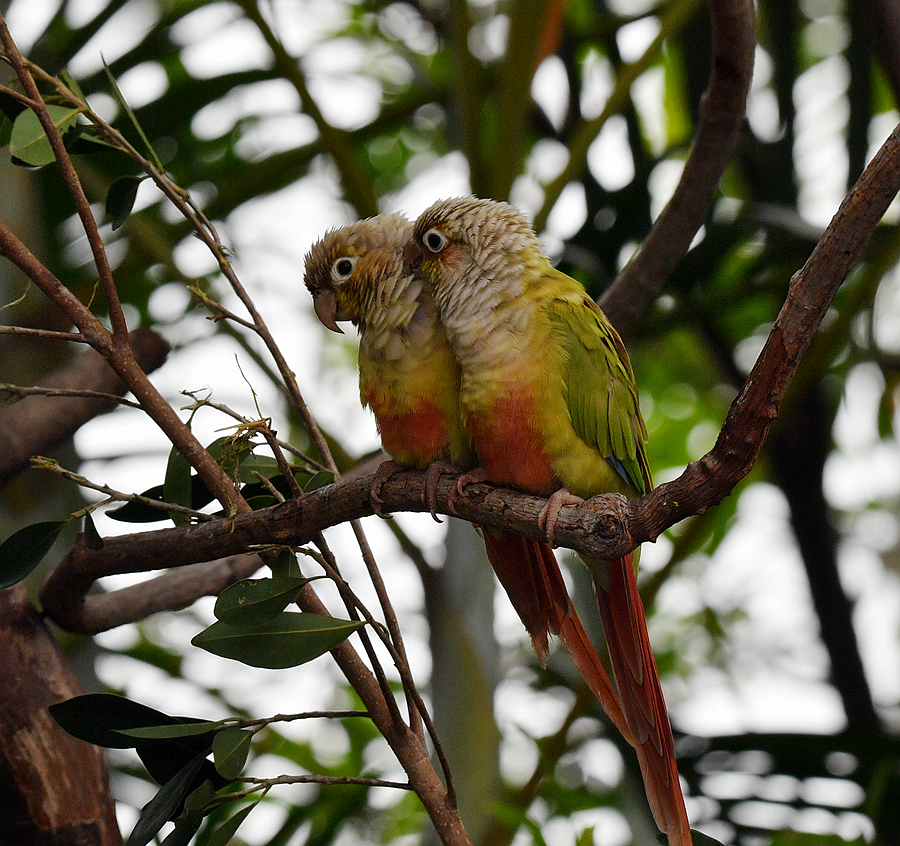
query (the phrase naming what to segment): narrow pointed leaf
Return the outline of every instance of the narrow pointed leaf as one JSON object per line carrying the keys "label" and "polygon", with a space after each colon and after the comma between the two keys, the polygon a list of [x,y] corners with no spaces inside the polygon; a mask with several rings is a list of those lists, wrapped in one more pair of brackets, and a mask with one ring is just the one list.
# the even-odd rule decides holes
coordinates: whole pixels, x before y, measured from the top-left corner
{"label": "narrow pointed leaf", "polygon": [[[55,156],[42,126],[36,114],[27,108],[17,116],[13,124],[10,139],[10,151],[13,157],[30,166],[42,166],[55,162]],[[52,120],[61,134],[74,125],[78,118],[79,110],[57,105],[51,105],[47,107]]]}
{"label": "narrow pointed leaf", "polygon": [[[121,522],[142,523],[157,522],[169,519],[168,512],[137,501],[130,501],[118,508],[105,512],[106,516]],[[191,507],[197,511],[214,499],[208,488],[199,476],[191,475]],[[156,485],[142,492],[140,496],[159,501],[165,501],[164,485]]]}
{"label": "narrow pointed leaf", "polygon": [[[164,784],[171,780],[185,764],[199,754],[205,756],[195,781],[195,786],[209,779],[217,790],[229,783],[218,774],[212,762],[205,758],[211,751],[212,735],[199,738],[184,738],[172,740],[146,741],[139,741],[135,749],[146,770],[157,784]],[[190,743],[202,740],[204,745],[201,749],[191,748]]]}
{"label": "narrow pointed leaf", "polygon": [[193,638],[192,644],[219,656],[239,661],[250,666],[271,669],[283,669],[300,665],[312,660],[337,646],[364,624],[310,613],[287,613],[253,630],[231,626],[222,622],[217,622]]}
{"label": "narrow pointed leaf", "polygon": [[295,579],[302,578],[297,557],[290,549],[282,549],[278,554],[275,560],[270,566],[271,571],[274,579],[278,580]]}
{"label": "narrow pointed leaf", "polygon": [[162,163],[156,153],[136,116],[122,94],[114,75],[104,59],[103,66],[114,98],[127,116],[145,145],[148,153],[153,162],[160,171],[164,170]]}
{"label": "narrow pointed leaf", "polygon": [[[190,718],[174,717],[121,696],[110,694],[97,693],[77,696],[49,706],[50,713],[59,725],[71,735],[96,745],[112,748],[127,748],[136,746],[140,741],[123,733],[126,730],[151,726],[191,726],[199,723]],[[209,747],[211,740],[203,740],[202,734],[199,738],[188,736],[181,743],[194,751]],[[211,729],[207,728],[206,732],[211,734]]]}
{"label": "narrow pointed leaf", "polygon": [[118,730],[120,734],[138,739],[169,739],[189,737],[206,734],[216,729],[222,725],[222,721],[200,721],[200,722],[184,724],[176,723],[161,725],[150,725]]}
{"label": "narrow pointed leaf", "polygon": [[107,216],[111,219],[112,229],[116,230],[121,227],[132,212],[140,184],[144,177],[130,176],[125,176],[114,181],[110,187],[107,195],[105,208]]}
{"label": "narrow pointed leaf", "polygon": [[127,846],[146,846],[167,821],[173,819],[190,791],[193,783],[205,759],[204,754],[198,754],[185,764],[172,779],[163,785],[151,801],[144,807],[128,841]]}
{"label": "narrow pointed leaf", "polygon": [[231,842],[239,827],[254,808],[255,808],[259,801],[256,802],[243,808],[237,812],[229,819],[217,828],[212,834],[208,842],[208,846],[227,846]]}
{"label": "narrow pointed leaf", "polygon": [[244,768],[250,749],[252,737],[252,732],[236,728],[219,731],[214,737],[212,747],[216,769],[224,778],[232,780],[238,777]]}
{"label": "narrow pointed leaf", "polygon": [[32,524],[21,529],[6,539],[0,546],[0,589],[7,588],[25,578],[36,567],[51,548],[67,521],[46,521]]}
{"label": "narrow pointed leaf", "polygon": [[176,820],[175,827],[166,837],[162,842],[160,846],[188,846],[194,836],[200,828],[205,818],[205,814],[195,813],[183,814]]}
{"label": "narrow pointed leaf", "polygon": [[[163,498],[165,502],[191,508],[192,498],[191,466],[183,456],[173,447],[169,454],[163,487]],[[176,525],[187,523],[187,518],[183,515],[172,513],[171,518]]]}
{"label": "narrow pointed leaf", "polygon": [[63,69],[59,74],[59,78],[70,91],[83,102],[86,103],[86,98],[80,85],[67,69]]}
{"label": "narrow pointed leaf", "polygon": [[95,551],[102,549],[104,545],[103,539],[97,530],[91,515],[88,512],[85,516],[83,536],[88,548]]}

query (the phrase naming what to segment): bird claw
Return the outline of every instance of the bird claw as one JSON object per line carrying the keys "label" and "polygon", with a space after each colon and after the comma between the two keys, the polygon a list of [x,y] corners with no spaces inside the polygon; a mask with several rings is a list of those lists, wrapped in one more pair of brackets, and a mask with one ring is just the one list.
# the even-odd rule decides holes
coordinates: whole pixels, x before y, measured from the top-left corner
{"label": "bird claw", "polygon": [[584,502],[583,498],[573,495],[565,488],[561,488],[551,494],[551,495],[539,513],[537,520],[539,527],[545,532],[547,541],[552,547],[556,547],[555,538],[555,530],[561,508],[567,505],[579,505]]}
{"label": "bird claw", "polygon": [[448,498],[448,505],[450,512],[457,515],[456,504],[458,497],[464,493],[464,489],[467,485],[487,481],[488,477],[487,471],[483,467],[479,467],[474,470],[460,475],[457,479],[455,486],[451,488]]}
{"label": "bird claw", "polygon": [[[442,459],[438,459],[428,466],[425,472],[423,500],[427,506],[432,517],[438,523],[442,522],[436,513],[437,507],[437,487],[443,475],[458,475],[459,469],[449,462]],[[451,497],[453,491],[451,487]]]}
{"label": "bird claw", "polygon": [[376,470],[369,492],[369,497],[375,514],[383,519],[388,519],[382,510],[385,502],[381,495],[381,490],[390,478],[407,468],[392,459],[381,463]]}

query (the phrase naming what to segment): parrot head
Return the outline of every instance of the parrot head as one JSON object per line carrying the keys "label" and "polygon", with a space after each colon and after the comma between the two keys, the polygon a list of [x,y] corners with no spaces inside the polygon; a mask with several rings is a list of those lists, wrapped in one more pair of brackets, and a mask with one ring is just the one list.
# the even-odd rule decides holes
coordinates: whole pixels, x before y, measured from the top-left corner
{"label": "parrot head", "polygon": [[457,279],[474,278],[475,274],[483,278],[494,278],[508,259],[518,257],[530,249],[541,255],[540,244],[530,224],[520,211],[508,203],[472,197],[465,197],[439,201],[426,210],[417,220],[404,250],[404,259],[409,271],[419,270],[432,285],[439,287],[441,279]]}
{"label": "parrot head", "polygon": [[313,298],[315,313],[324,326],[335,332],[342,333],[337,321],[349,320],[358,326],[364,325],[371,310],[378,307],[384,286],[402,274],[403,270],[402,250],[411,230],[411,223],[401,215],[384,213],[329,232],[311,248],[305,259],[305,283]]}

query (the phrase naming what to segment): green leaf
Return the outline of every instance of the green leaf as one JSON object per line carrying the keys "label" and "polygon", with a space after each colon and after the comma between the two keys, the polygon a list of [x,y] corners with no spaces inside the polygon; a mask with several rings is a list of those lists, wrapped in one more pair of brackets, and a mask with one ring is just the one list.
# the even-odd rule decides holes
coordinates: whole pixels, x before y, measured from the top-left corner
{"label": "green leaf", "polygon": [[[166,511],[145,504],[138,501],[130,501],[118,508],[105,512],[106,516],[121,522],[140,523],[157,522],[170,519]],[[191,476],[191,508],[198,510],[212,501],[213,497],[209,490],[200,477],[195,474]],[[156,485],[142,492],[140,496],[159,501],[165,501],[164,485]]]}
{"label": "green leaf", "polygon": [[576,846],[591,846],[594,842],[594,826],[586,828],[578,834],[576,841]]}
{"label": "green leaf", "polygon": [[229,658],[251,666],[270,669],[283,669],[300,665],[312,660],[337,646],[365,623],[348,621],[310,613],[284,613],[275,619],[253,630],[235,627],[219,621],[194,637],[192,644],[221,657]]}
{"label": "green leaf", "polygon": [[[228,476],[233,477],[237,468],[239,478],[256,480],[252,475],[252,470],[269,466],[252,457],[252,443],[246,438],[231,435],[219,438],[210,443],[206,449]],[[248,467],[244,472],[244,463],[246,459]]]}
{"label": "green leaf", "polygon": [[198,813],[208,811],[211,806],[218,806],[222,801],[216,794],[215,789],[211,781],[205,780],[197,787],[191,793],[185,800],[185,813]]}
{"label": "green leaf", "polygon": [[252,452],[248,455],[242,456],[239,469],[239,477],[241,482],[247,484],[258,484],[258,481],[254,473],[258,473],[265,478],[269,479],[280,476],[280,469],[275,459],[270,456],[259,456]]}
{"label": "green leaf", "polygon": [[0,546],[0,589],[9,587],[25,578],[36,567],[51,548],[61,531],[68,521],[47,521],[32,524],[21,529],[6,539]]}
{"label": "green leaf", "polygon": [[332,483],[334,480],[334,475],[332,472],[322,470],[313,475],[303,488],[305,493],[309,493],[327,485]]}
{"label": "green leaf", "polygon": [[216,729],[222,725],[223,721],[199,721],[195,723],[171,723],[154,725],[140,726],[133,728],[116,730],[121,734],[138,739],[168,739],[188,737],[206,734]]}
{"label": "green leaf", "polygon": [[97,551],[103,548],[104,542],[97,529],[90,513],[86,513],[85,517],[83,534],[86,546],[93,551]]}
{"label": "green leaf", "polygon": [[83,102],[87,102],[84,93],[76,79],[71,74],[67,69],[63,69],[59,74],[59,78],[70,91]]}
{"label": "green leaf", "polygon": [[83,124],[79,123],[68,131],[64,139],[65,146],[71,155],[86,155],[113,150],[120,152],[124,152],[123,148],[109,141],[99,134],[98,130],[90,124]]}
{"label": "green leaf", "polygon": [[249,627],[254,628],[278,617],[296,597],[298,592],[310,579],[299,578],[246,579],[229,586],[222,592],[215,603],[214,612],[217,619],[232,626],[245,628]]}
{"label": "green leaf", "polygon": [[119,89],[117,82],[112,72],[103,58],[103,66],[114,98],[127,116],[142,140],[146,147],[149,155],[157,169],[161,171],[165,170],[161,162],[139,122],[136,116]]}
{"label": "green leaf", "polygon": [[216,770],[225,778],[231,780],[238,777],[244,768],[250,749],[252,737],[252,732],[236,728],[230,728],[219,732],[214,736],[212,748]]}
{"label": "green leaf", "polygon": [[145,846],[157,834],[164,824],[175,817],[191,789],[195,778],[199,772],[206,756],[200,753],[187,762],[176,775],[163,785],[154,797],[144,808],[128,840],[127,846]]}
{"label": "green leaf", "polygon": [[252,804],[246,806],[237,812],[229,819],[217,828],[212,834],[208,842],[208,846],[227,846],[231,842],[239,827],[261,799],[261,798]]}
{"label": "green leaf", "polygon": [[[212,734],[197,738],[184,738],[172,740],[142,741],[135,748],[139,758],[152,778],[159,784],[165,784],[189,761],[197,754],[208,755],[211,750]],[[216,789],[228,783],[217,772],[212,762],[204,758],[194,784],[199,784],[205,780],[210,780]],[[191,743],[195,747],[202,742],[202,749],[192,748]]]}
{"label": "green leaf", "polygon": [[125,176],[114,181],[110,187],[107,195],[105,208],[107,216],[111,218],[112,227],[114,231],[121,227],[132,211],[136,198],[139,186],[145,177],[141,176]]}
{"label": "green leaf", "polygon": [[[42,166],[55,162],[55,156],[49,141],[37,116],[31,109],[25,109],[14,121],[10,138],[10,151],[13,157],[30,166]],[[80,112],[79,110],[57,105],[48,105],[47,109],[54,124],[62,135],[74,125]]]}
{"label": "green leaf", "polygon": [[268,495],[258,495],[260,496],[244,497],[247,503],[253,511],[261,510],[278,504],[280,502],[274,496]]}
{"label": "green leaf", "polygon": [[180,815],[175,823],[175,827],[166,837],[162,842],[160,846],[188,846],[194,836],[200,828],[205,818],[205,814],[195,813],[188,813]]}
{"label": "green leaf", "polygon": [[[178,450],[173,446],[169,453],[163,487],[163,498],[165,502],[187,507],[192,507],[192,491],[191,466]],[[187,517],[179,514],[170,513],[171,518],[177,526],[188,522]]]}
{"label": "green leaf", "polygon": [[270,568],[274,579],[283,581],[285,580],[302,578],[297,557],[291,549],[282,549],[276,557],[275,561],[271,563]]}
{"label": "green leaf", "polygon": [[[171,716],[157,710],[117,695],[100,693],[80,695],[49,706],[50,713],[59,725],[71,735],[96,745],[112,748],[129,748],[140,744],[140,739],[126,735],[123,731],[152,726],[191,726],[204,721]],[[183,742],[194,751],[210,747],[211,737],[203,739],[201,734],[199,741],[187,739]],[[205,733],[212,734],[208,727]]]}

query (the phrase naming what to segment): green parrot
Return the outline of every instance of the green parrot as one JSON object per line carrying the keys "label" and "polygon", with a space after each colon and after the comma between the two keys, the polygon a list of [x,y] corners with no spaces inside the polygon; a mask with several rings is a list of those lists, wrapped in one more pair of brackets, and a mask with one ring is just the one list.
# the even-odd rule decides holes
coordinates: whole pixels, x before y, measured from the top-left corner
{"label": "green parrot", "polygon": [[[460,405],[463,422],[473,441],[481,466],[458,479],[458,490],[472,480],[483,480],[549,498],[540,518],[551,544],[560,507],[598,494],[616,492],[637,498],[653,487],[645,450],[646,430],[639,409],[635,379],[622,340],[580,283],[552,267],[525,217],[511,205],[490,200],[460,198],[436,202],[419,217],[405,249],[407,271],[424,276],[435,299],[442,323],[460,369]],[[679,779],[671,729],[648,634],[631,555],[612,561],[583,558],[592,577],[622,707],[639,760],[650,806],[658,826],[673,846],[687,846],[692,840]]]}
{"label": "green parrot", "polygon": [[[361,399],[374,412],[384,448],[395,459],[380,466],[373,485],[373,504],[379,506],[381,485],[399,466],[426,469],[426,499],[434,515],[434,490],[441,473],[474,467],[475,456],[460,414],[460,370],[439,320],[437,307],[420,274],[404,272],[403,251],[413,226],[399,214],[382,214],[330,232],[310,248],[305,264],[305,283],[311,292],[317,317],[327,328],[340,332],[337,321],[350,320],[357,326],[360,337],[358,362]],[[549,634],[558,635],[580,673],[618,730],[630,738],[630,732],[613,686],[573,607],[551,546],[514,533],[482,528],[489,561],[529,634],[540,663],[546,666]]]}

